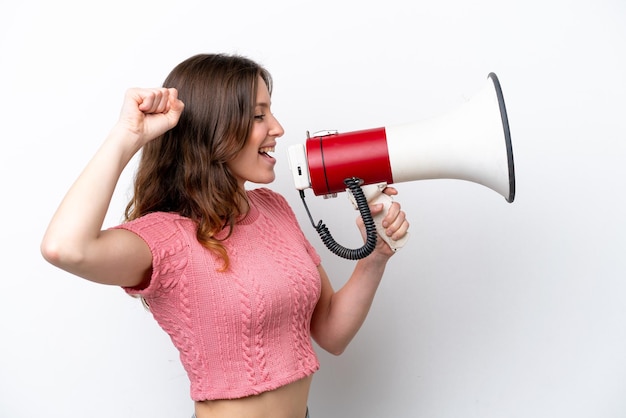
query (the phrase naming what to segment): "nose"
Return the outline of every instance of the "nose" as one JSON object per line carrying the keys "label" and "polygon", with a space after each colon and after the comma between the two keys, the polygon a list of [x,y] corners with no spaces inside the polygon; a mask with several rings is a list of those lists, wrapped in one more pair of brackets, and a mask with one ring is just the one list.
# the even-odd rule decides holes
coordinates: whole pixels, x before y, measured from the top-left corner
{"label": "nose", "polygon": [[272,115],[273,122],[271,127],[270,130],[270,134],[273,136],[278,137],[276,138],[283,136],[284,132],[284,130],[281,124],[280,123],[274,115]]}

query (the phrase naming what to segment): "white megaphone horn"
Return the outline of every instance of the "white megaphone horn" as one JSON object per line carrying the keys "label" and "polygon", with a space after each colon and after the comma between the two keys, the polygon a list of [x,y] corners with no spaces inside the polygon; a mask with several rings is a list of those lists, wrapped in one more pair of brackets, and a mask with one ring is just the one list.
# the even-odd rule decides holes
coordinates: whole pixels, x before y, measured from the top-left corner
{"label": "white megaphone horn", "polygon": [[[382,232],[380,223],[385,213],[378,215],[370,223],[368,203],[383,203],[388,207],[391,198],[381,192],[389,184],[428,179],[452,179],[465,180],[483,185],[499,193],[509,202],[513,202],[515,195],[515,181],[513,155],[508,119],[501,87],[497,75],[490,73],[485,87],[454,111],[438,117],[419,122],[344,133],[333,131],[321,131],[307,138],[306,143],[290,146],[288,150],[290,166],[295,184],[304,202],[304,190],[311,187],[315,195],[333,196],[342,191],[348,191],[355,206],[360,210],[368,230],[368,238],[363,248],[350,250],[340,246],[334,241],[321,221],[316,226],[309,214],[312,223],[329,249],[338,256],[351,259],[360,259],[372,252],[376,242],[376,228]],[[388,240],[385,233],[381,235],[395,250],[405,243]]]}

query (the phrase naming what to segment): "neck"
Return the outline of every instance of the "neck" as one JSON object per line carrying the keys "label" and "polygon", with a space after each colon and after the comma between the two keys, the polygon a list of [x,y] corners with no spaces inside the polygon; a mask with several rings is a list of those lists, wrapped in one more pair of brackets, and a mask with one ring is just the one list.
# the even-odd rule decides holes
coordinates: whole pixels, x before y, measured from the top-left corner
{"label": "neck", "polygon": [[248,200],[246,193],[244,189],[240,190],[237,196],[237,203],[240,215],[244,216],[249,212],[250,208],[250,204]]}

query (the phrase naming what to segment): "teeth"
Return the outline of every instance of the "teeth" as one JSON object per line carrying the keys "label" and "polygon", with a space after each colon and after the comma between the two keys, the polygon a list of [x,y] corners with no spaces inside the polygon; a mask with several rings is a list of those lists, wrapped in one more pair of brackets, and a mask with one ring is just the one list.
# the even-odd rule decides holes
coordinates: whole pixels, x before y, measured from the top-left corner
{"label": "teeth", "polygon": [[264,153],[273,152],[275,151],[275,147],[263,147],[265,148],[260,148],[259,151],[260,153]]}

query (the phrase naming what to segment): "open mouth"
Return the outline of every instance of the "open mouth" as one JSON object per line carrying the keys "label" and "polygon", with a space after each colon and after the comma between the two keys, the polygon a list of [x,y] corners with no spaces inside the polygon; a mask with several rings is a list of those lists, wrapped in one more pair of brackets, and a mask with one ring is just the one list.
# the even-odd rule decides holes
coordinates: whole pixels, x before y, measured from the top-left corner
{"label": "open mouth", "polygon": [[275,147],[264,147],[259,149],[258,153],[267,157],[271,157],[269,153],[273,153],[275,151]]}

